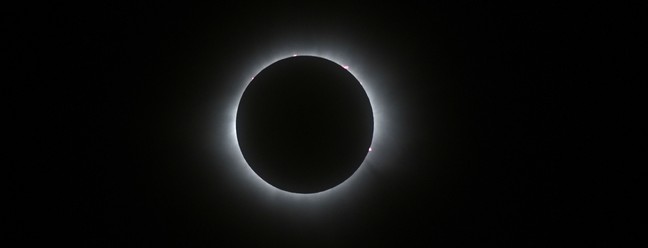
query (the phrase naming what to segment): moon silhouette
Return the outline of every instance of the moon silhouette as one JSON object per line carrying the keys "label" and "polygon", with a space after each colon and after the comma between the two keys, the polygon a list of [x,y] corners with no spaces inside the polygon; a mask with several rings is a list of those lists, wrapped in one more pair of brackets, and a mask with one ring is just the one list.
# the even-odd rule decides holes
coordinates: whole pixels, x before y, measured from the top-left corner
{"label": "moon silhouette", "polygon": [[280,189],[295,193],[316,193],[335,187],[353,175],[363,162],[370,148],[373,136],[374,126],[373,112],[368,96],[359,81],[345,67],[327,59],[311,56],[296,56],[277,61],[266,68],[253,78],[241,97],[236,116],[236,133],[239,146],[247,163],[258,176],[268,183]]}

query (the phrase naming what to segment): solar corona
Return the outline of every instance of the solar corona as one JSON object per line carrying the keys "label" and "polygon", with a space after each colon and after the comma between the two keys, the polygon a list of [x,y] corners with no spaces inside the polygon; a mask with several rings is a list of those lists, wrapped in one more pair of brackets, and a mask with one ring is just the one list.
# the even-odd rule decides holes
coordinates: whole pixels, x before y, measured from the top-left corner
{"label": "solar corona", "polygon": [[[393,159],[399,140],[394,136],[399,133],[391,117],[398,109],[388,104],[391,100],[387,90],[394,73],[381,59],[362,49],[352,49],[352,44],[331,43],[329,48],[322,47],[318,48],[275,46],[266,46],[264,52],[246,52],[241,55],[249,58],[240,65],[242,69],[231,73],[225,82],[231,86],[224,98],[213,98],[226,103],[216,105],[221,107],[212,112],[214,134],[211,144],[215,145],[214,162],[214,169],[225,176],[221,183],[227,191],[237,195],[249,203],[290,209],[291,213],[302,213],[308,216],[328,208],[341,206],[359,195],[373,192],[371,185],[379,184],[386,170],[392,170],[387,162]],[[364,150],[364,158],[356,167],[354,172],[345,179],[331,180],[327,187],[313,188],[298,187],[290,188],[271,183],[255,171],[257,164],[250,164],[245,156],[246,150],[241,147],[237,125],[240,105],[248,88],[252,85],[265,69],[280,61],[293,58],[297,59],[302,57],[308,57],[321,59],[338,69],[343,70],[354,78],[354,85],[360,85],[364,93],[364,100],[368,99],[372,117],[372,130],[369,146],[361,146]],[[298,134],[291,134],[291,136],[276,140],[284,144]],[[336,99],[334,94],[322,103]],[[306,162],[318,160],[322,157],[316,157]],[[305,162],[304,167],[315,165]],[[307,79],[301,83],[309,84]],[[305,125],[301,130],[308,130]],[[312,149],[323,146],[315,145]],[[324,123],[319,127],[327,127]],[[305,153],[301,158],[309,156]],[[297,175],[297,172],[287,174]],[[311,114],[310,120],[314,120]]]}

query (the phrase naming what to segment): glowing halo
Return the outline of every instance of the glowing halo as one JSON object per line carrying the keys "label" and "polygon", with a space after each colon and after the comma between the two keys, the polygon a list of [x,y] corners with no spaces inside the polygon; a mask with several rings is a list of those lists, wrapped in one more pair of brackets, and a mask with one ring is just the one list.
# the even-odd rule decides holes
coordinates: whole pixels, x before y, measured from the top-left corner
{"label": "glowing halo", "polygon": [[[385,163],[377,163],[385,158],[385,151],[390,150],[385,134],[387,121],[387,114],[377,89],[380,82],[377,77],[371,77],[369,73],[365,73],[363,65],[343,56],[336,56],[329,53],[313,52],[301,52],[297,53],[292,50],[287,51],[263,60],[253,66],[237,78],[242,82],[235,90],[227,105],[227,117],[227,138],[224,142],[221,135],[220,141],[226,143],[219,146],[225,147],[223,153],[228,156],[231,163],[227,163],[227,169],[235,180],[246,186],[244,192],[252,195],[253,200],[268,204],[298,204],[301,209],[306,208],[310,210],[324,208],[323,202],[333,204],[339,200],[350,197],[356,192],[363,190],[372,177],[372,171],[379,171]],[[245,90],[253,78],[266,67],[280,60],[295,56],[315,56],[329,60],[345,68],[360,82],[368,97],[373,110],[374,122],[374,132],[371,147],[364,160],[354,174],[346,180],[338,185],[327,190],[315,193],[305,194],[289,192],[279,189],[267,183],[254,172],[245,160],[239,147],[236,132],[236,116],[240,100]],[[216,131],[222,134],[224,130]],[[217,126],[222,129],[222,124]]]}

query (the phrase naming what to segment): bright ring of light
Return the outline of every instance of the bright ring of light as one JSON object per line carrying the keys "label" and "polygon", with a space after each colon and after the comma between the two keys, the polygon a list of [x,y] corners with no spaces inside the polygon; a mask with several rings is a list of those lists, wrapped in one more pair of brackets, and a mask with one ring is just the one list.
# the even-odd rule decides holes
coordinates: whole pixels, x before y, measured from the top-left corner
{"label": "bright ring of light", "polygon": [[[344,56],[338,56],[328,53],[302,51],[298,53],[294,52],[282,53],[257,64],[240,77],[241,82],[229,104],[227,119],[228,137],[225,145],[226,149],[225,154],[230,157],[230,161],[227,165],[232,177],[247,187],[245,193],[252,196],[253,200],[273,204],[285,204],[291,202],[298,202],[300,207],[323,208],[322,201],[333,202],[346,199],[366,187],[367,183],[372,177],[374,171],[380,171],[385,164],[377,162],[386,159],[385,151],[389,149],[384,131],[388,129],[387,114],[377,90],[379,84],[384,83],[377,77],[371,77],[369,73],[365,73],[361,63],[355,63],[350,59]],[[309,194],[294,193],[281,190],[267,183],[256,174],[247,163],[242,155],[236,136],[236,115],[239,103],[244,91],[255,75],[268,66],[282,59],[301,55],[322,57],[338,64],[352,73],[361,84],[368,96],[373,110],[374,120],[374,130],[371,148],[363,162],[353,175],[343,182],[333,188],[320,192]]]}

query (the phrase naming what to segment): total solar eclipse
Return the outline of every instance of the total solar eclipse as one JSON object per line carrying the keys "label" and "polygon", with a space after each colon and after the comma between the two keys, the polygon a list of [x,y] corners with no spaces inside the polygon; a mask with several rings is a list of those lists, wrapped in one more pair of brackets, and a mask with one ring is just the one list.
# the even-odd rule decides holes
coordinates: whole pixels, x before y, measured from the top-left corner
{"label": "total solar eclipse", "polygon": [[296,193],[316,193],[335,187],[352,176],[364,160],[371,146],[374,128],[373,110],[366,92],[358,80],[344,67],[332,61],[320,57],[308,56],[295,56],[274,62],[256,75],[244,91],[239,103],[236,118],[236,136],[243,156],[250,168],[262,179],[275,187],[285,191]]}

